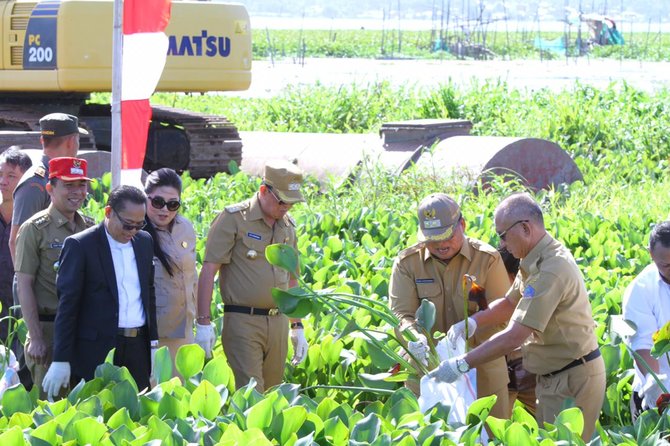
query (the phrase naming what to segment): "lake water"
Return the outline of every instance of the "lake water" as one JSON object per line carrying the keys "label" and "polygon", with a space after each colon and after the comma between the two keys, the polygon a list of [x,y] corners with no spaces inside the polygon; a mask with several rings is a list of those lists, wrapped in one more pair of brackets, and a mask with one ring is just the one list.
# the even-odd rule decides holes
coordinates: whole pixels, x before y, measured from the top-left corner
{"label": "lake water", "polygon": [[[400,21],[396,18],[384,21],[381,17],[374,18],[341,19],[285,17],[265,17],[251,15],[251,29],[299,29],[320,30],[343,29],[351,30],[358,29],[380,30],[382,29],[423,30],[440,29],[440,21],[410,19],[401,19]],[[565,22],[555,20],[531,21],[511,21],[497,20],[486,25],[486,30],[505,32],[523,31],[562,32],[566,30]],[[670,32],[670,23],[656,20],[652,22],[644,21],[633,21],[625,18],[619,19],[615,17],[618,29],[625,33],[632,32],[640,32],[647,33]],[[463,20],[456,20],[452,18],[449,28],[453,29],[465,24]],[[570,26],[571,32],[576,31],[578,27],[576,23]],[[582,24],[582,29],[586,30],[586,24]]]}

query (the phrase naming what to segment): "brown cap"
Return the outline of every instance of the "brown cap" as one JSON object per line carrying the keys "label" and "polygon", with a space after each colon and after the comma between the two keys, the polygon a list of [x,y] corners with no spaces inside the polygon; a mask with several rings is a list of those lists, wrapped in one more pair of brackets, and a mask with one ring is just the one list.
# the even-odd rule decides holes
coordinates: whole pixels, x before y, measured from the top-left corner
{"label": "brown cap", "polygon": [[441,193],[436,193],[428,196],[421,201],[418,210],[419,227],[418,234],[418,240],[422,242],[427,241],[440,241],[450,239],[453,235],[454,228],[459,221],[461,216],[460,207],[455,201],[445,194]]}
{"label": "brown cap", "polygon": [[40,124],[41,134],[47,136],[57,136],[55,137],[65,136],[78,133],[87,135],[89,133],[84,129],[78,127],[78,118],[75,116],[63,113],[52,113],[41,118],[39,122]]}
{"label": "brown cap", "polygon": [[267,185],[271,187],[281,201],[288,203],[304,202],[305,200],[300,190],[303,182],[303,173],[301,169],[294,164],[283,160],[270,160],[265,165],[263,181]]}
{"label": "brown cap", "polygon": [[49,161],[49,179],[58,178],[64,181],[73,181],[82,180],[91,181],[87,176],[87,161],[84,159],[69,157],[57,157],[59,158],[54,158]]}

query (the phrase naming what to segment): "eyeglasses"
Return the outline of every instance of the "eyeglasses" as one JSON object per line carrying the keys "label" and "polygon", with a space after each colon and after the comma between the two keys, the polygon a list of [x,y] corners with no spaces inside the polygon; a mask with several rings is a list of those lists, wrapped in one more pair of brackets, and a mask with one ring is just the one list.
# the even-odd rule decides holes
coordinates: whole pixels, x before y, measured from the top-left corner
{"label": "eyeglasses", "polygon": [[156,209],[161,209],[166,206],[169,211],[176,211],[180,208],[181,204],[179,200],[173,199],[166,201],[163,197],[159,196],[155,196],[150,198],[149,196],[152,207]]}
{"label": "eyeglasses", "polygon": [[515,222],[505,230],[500,233],[497,233],[498,237],[503,241],[505,241],[506,236],[508,232],[509,231],[515,226],[520,223],[526,223],[530,221],[526,219],[524,220],[519,220]]}
{"label": "eyeglasses", "polygon": [[114,210],[114,212],[119,220],[122,224],[122,226],[123,230],[128,231],[139,231],[143,229],[146,225],[146,223],[144,222],[140,224],[136,225],[134,225],[129,222],[121,217],[118,212]]}
{"label": "eyeglasses", "polygon": [[276,200],[278,204],[278,205],[282,206],[283,205],[290,205],[292,204],[279,199],[279,198],[273,191],[269,186],[266,186],[268,190],[273,196]]}

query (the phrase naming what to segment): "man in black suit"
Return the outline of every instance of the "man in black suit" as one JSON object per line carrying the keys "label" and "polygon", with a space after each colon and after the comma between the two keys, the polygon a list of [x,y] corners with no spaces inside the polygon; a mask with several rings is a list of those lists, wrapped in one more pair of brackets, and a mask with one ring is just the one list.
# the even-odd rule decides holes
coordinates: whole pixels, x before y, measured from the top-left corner
{"label": "man in black suit", "polygon": [[93,378],[96,367],[104,361],[108,351],[115,347],[114,364],[127,367],[140,389],[148,388],[151,371],[151,350],[158,345],[153,277],[153,243],[150,235],[141,230],[145,225],[146,197],[142,191],[132,186],[120,186],[111,191],[105,210],[104,222],[66,239],[61,253],[57,284],[59,302],[55,323],[53,362],[43,380],[43,388],[50,395],[57,395],[60,388],[81,379],[89,380]]}

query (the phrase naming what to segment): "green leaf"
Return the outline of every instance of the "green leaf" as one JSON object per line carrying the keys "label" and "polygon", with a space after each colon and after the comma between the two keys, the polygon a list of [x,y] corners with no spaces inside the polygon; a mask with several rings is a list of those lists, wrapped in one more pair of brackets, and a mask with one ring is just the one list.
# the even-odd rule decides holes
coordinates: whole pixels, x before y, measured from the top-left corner
{"label": "green leaf", "polygon": [[520,424],[512,423],[505,432],[504,437],[504,444],[512,445],[517,446],[533,446],[538,444],[538,441],[530,437],[530,435]]}
{"label": "green leaf", "polygon": [[571,430],[575,435],[581,436],[584,428],[584,418],[582,413],[580,409],[576,407],[571,407],[560,412],[556,418],[555,425],[561,424],[565,426]]}
{"label": "green leaf", "polygon": [[53,420],[51,420],[39,426],[32,430],[31,435],[32,437],[40,439],[52,445],[57,444],[57,438],[56,431],[58,427],[58,423]]}
{"label": "green leaf", "polygon": [[11,427],[17,426],[23,429],[27,428],[34,424],[32,417],[27,413],[20,412],[16,412],[10,416],[8,426]]}
{"label": "green leaf", "polygon": [[102,437],[107,431],[106,426],[93,417],[88,417],[77,421],[73,424],[76,434],[77,444],[97,444]]}
{"label": "green leaf", "polygon": [[491,409],[497,400],[497,395],[491,395],[486,397],[480,398],[472,403],[468,408],[467,414],[466,416],[467,424],[471,425],[483,421],[485,421]]}
{"label": "green leaf", "polygon": [[190,409],[193,415],[200,415],[207,419],[212,420],[218,415],[221,407],[221,397],[219,393],[213,385],[207,381],[202,381],[192,394],[190,401]]}
{"label": "green leaf", "polygon": [[205,359],[205,351],[197,344],[188,344],[180,347],[175,358],[175,362],[177,370],[185,380],[202,371]]}
{"label": "green leaf", "polygon": [[279,413],[279,415],[275,417],[275,422],[279,427],[281,443],[279,444],[286,444],[293,434],[294,435],[298,431],[306,419],[307,417],[307,411],[304,407],[298,406],[294,406],[286,409]]}
{"label": "green leaf", "polygon": [[26,443],[24,438],[22,429],[16,425],[2,433],[0,433],[0,444],[4,445],[8,445],[16,446],[25,445]]}
{"label": "green leaf", "polygon": [[305,294],[304,290],[297,288],[293,288],[288,290],[284,290],[277,288],[272,288],[271,292],[274,302],[282,313],[290,317],[297,318],[302,318],[313,312],[313,301],[311,297]]}
{"label": "green leaf", "polygon": [[491,416],[490,416],[485,420],[488,426],[493,437],[499,439],[504,439],[505,433],[507,428],[512,422],[509,420],[501,419]]}
{"label": "green leaf", "polygon": [[128,409],[125,407],[121,407],[111,416],[107,422],[107,425],[112,429],[117,429],[122,426],[125,426],[132,430],[135,427],[133,421],[130,417]]}
{"label": "green leaf", "polygon": [[154,362],[154,368],[153,373],[157,383],[161,383],[170,380],[172,377],[172,359],[169,352],[168,348],[164,346],[158,349],[155,353]]}
{"label": "green leaf", "polygon": [[130,443],[136,439],[131,430],[126,425],[122,425],[117,428],[110,433],[110,438],[114,445],[118,445],[125,444],[124,442]]}
{"label": "green leaf", "polygon": [[246,412],[247,422],[247,428],[257,427],[256,428],[264,429],[270,426],[273,420],[274,412],[273,408],[278,395],[275,391],[266,395],[264,399],[254,405]]}
{"label": "green leaf", "polygon": [[227,387],[232,377],[232,371],[224,356],[216,356],[205,365],[203,372],[202,379],[210,382],[215,386],[223,385]]}
{"label": "green leaf", "polygon": [[2,412],[5,416],[9,417],[18,412],[30,413],[33,409],[33,404],[29,394],[21,383],[16,386],[7,388],[2,396]]}
{"label": "green leaf", "polygon": [[349,437],[349,430],[339,417],[331,417],[324,422],[324,433],[326,437],[331,439],[330,444],[337,445],[346,445]]}
{"label": "green leaf", "polygon": [[174,420],[184,418],[188,416],[189,407],[188,404],[180,400],[169,394],[165,394],[161,399],[158,406],[158,416],[162,418],[170,419]]}
{"label": "green leaf", "polygon": [[431,301],[427,299],[422,299],[420,305],[415,314],[416,321],[419,326],[423,327],[426,333],[430,333],[435,323],[436,313],[435,305]]}
{"label": "green leaf", "polygon": [[371,443],[375,441],[380,432],[381,424],[379,417],[376,414],[372,413],[367,416],[356,423],[351,432],[350,440],[361,442]]}
{"label": "green leaf", "polygon": [[298,271],[299,263],[299,259],[298,252],[291,246],[284,244],[273,244],[266,247],[265,254],[266,258],[271,265],[281,268],[293,274],[294,274]]}
{"label": "green leaf", "polygon": [[113,386],[114,403],[116,407],[123,407],[127,409],[131,418],[135,420],[139,419],[139,401],[136,390],[129,381],[123,381]]}

